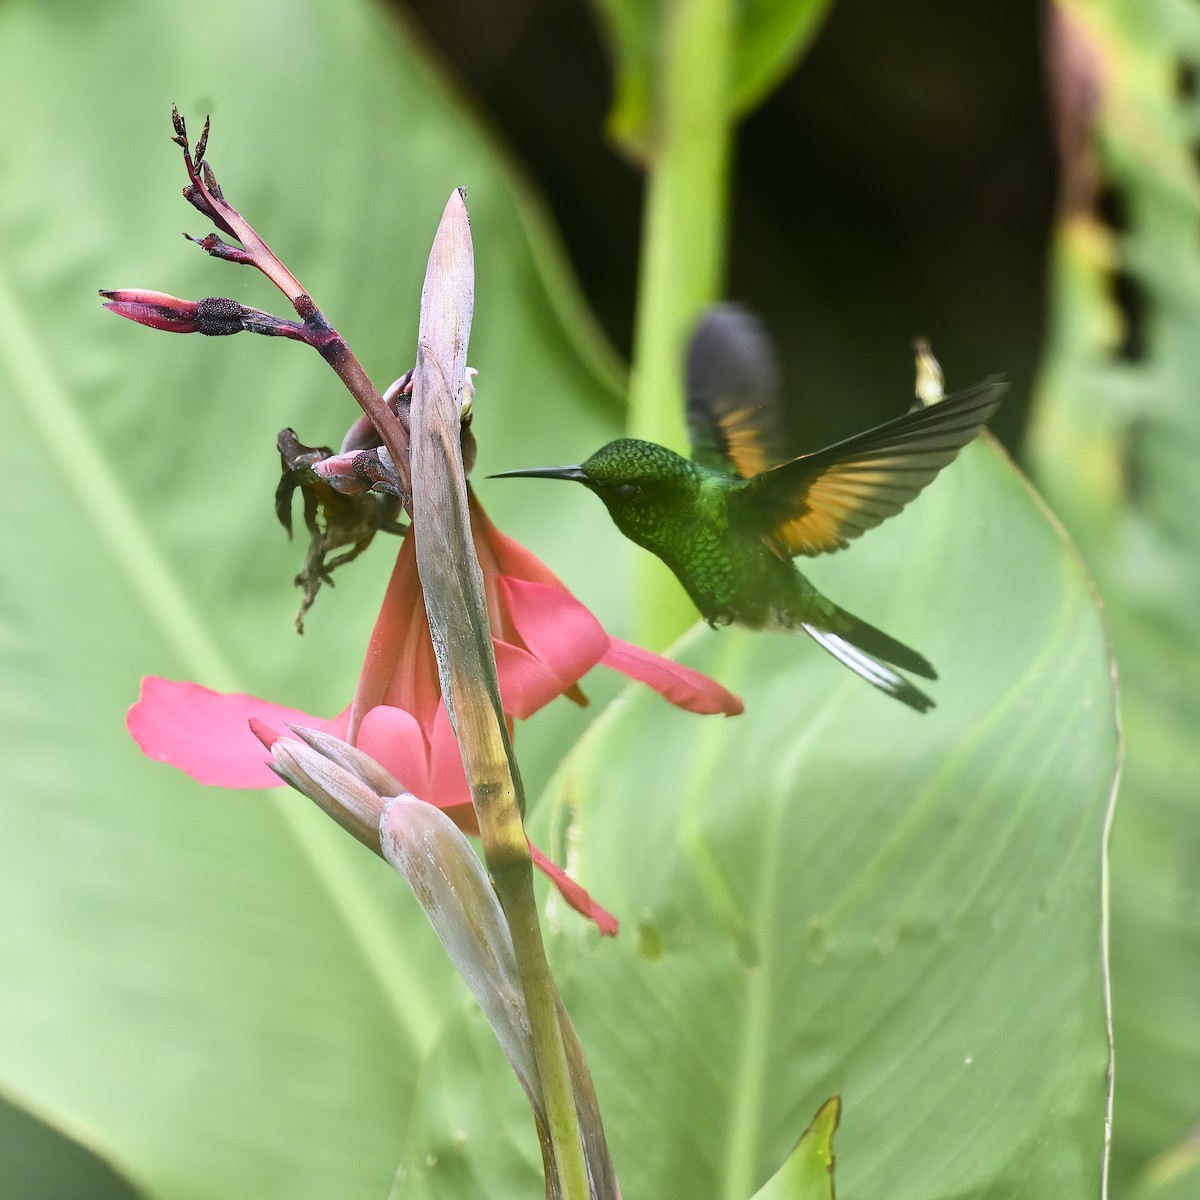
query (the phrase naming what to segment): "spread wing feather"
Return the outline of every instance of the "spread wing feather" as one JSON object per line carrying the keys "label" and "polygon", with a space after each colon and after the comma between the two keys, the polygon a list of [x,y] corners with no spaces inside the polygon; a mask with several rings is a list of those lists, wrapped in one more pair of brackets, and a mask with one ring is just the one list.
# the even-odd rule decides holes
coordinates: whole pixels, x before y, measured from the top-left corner
{"label": "spread wing feather", "polygon": [[687,421],[693,459],[704,467],[748,479],[778,462],[776,421],[778,386],[778,369],[772,345],[759,320],[738,305],[726,304],[708,308],[698,322],[690,340],[686,362]]}
{"label": "spread wing feather", "polygon": [[758,532],[781,556],[812,555],[841,549],[851,540],[899,512],[971,441],[997,409],[1006,386],[999,382],[986,382],[821,450],[774,467],[739,487],[731,498],[731,514]]}

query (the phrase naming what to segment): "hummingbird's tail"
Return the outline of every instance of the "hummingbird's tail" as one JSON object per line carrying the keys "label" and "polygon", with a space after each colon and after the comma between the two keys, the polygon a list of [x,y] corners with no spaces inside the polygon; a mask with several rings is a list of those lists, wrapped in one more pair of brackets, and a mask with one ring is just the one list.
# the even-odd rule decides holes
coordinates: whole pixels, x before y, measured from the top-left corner
{"label": "hummingbird's tail", "polygon": [[838,626],[838,632],[805,622],[801,626],[815,641],[850,669],[877,688],[920,712],[934,708],[934,701],[886,663],[902,668],[927,679],[936,679],[936,671],[924,657],[880,630],[835,606],[831,624]]}

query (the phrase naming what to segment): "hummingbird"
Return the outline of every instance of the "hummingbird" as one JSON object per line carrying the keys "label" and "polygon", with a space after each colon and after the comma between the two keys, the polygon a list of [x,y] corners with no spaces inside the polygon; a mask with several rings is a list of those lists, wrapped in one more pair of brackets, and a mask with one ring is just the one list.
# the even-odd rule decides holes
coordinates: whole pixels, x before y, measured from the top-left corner
{"label": "hummingbird", "polygon": [[783,461],[778,453],[777,408],[778,372],[771,344],[760,322],[742,307],[728,304],[709,308],[697,324],[687,350],[685,372],[690,459],[654,442],[624,437],[606,444],[579,465],[512,470],[495,476],[572,480],[598,495],[622,534],[659,557],[674,573],[708,624],[803,632],[868,683],[921,713],[935,706],[902,672],[933,680],[937,673],[925,657],[826,598],[795,566],[793,558],[834,552],[905,508],[976,435],[998,408],[1006,385],[992,380],[938,400],[927,392],[902,416],[816,451]]}

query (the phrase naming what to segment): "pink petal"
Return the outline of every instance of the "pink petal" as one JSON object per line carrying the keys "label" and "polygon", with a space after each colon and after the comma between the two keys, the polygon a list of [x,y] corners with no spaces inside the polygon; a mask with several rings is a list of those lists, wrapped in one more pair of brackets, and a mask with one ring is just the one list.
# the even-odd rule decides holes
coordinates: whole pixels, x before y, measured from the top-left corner
{"label": "pink petal", "polygon": [[356,745],[392,773],[417,798],[443,809],[471,808],[471,798],[458,746],[443,705],[439,708],[428,736],[411,714],[390,706],[377,706],[365,715]]}
{"label": "pink petal", "polygon": [[602,664],[627,676],[645,683],[678,707],[700,714],[722,713],[729,716],[741,714],[745,706],[741,699],[705,675],[629,643],[613,638],[608,651],[601,660]]}
{"label": "pink petal", "polygon": [[327,720],[244,694],[223,694],[190,682],[145,677],[138,700],[127,713],[127,729],[147,757],[176,766],[203,784],[231,788],[259,788],[281,786],[282,781],[266,765],[269,755],[248,724],[252,717],[280,729],[296,724],[343,735],[348,714]]}
{"label": "pink petal", "polygon": [[597,904],[581,886],[573,880],[534,845],[530,842],[530,852],[534,863],[552,882],[569,905],[578,912],[595,923],[602,935],[615,937],[618,930],[618,923],[615,917]]}
{"label": "pink petal", "polygon": [[562,586],[503,576],[499,581],[502,596],[507,603],[512,622],[526,647],[561,683],[560,692],[576,682],[602,658],[609,646],[609,638],[594,615]]}
{"label": "pink petal", "polygon": [[419,723],[413,715],[401,709],[381,704],[367,712],[361,724],[355,744],[382,765],[414,795],[423,800],[430,800],[429,749]]}
{"label": "pink petal", "polygon": [[501,641],[494,641],[494,648],[504,711],[519,720],[525,720],[565,692],[568,686],[540,660],[528,651]]}
{"label": "pink petal", "polygon": [[439,704],[430,733],[430,794],[424,797],[441,809],[472,802],[470,788],[466,776],[459,744],[451,726],[444,704]]}
{"label": "pink petal", "polygon": [[402,543],[368,647],[351,709],[350,740],[357,743],[358,730],[367,713],[377,706],[386,705],[411,713],[424,728],[431,723],[440,700],[440,688],[436,661],[430,636],[416,564],[414,538],[406,537]]}
{"label": "pink petal", "polygon": [[565,592],[565,587],[554,573],[534,554],[514,539],[503,533],[488,518],[477,498],[471,490],[469,497],[473,536],[486,579],[502,576],[551,585]]}

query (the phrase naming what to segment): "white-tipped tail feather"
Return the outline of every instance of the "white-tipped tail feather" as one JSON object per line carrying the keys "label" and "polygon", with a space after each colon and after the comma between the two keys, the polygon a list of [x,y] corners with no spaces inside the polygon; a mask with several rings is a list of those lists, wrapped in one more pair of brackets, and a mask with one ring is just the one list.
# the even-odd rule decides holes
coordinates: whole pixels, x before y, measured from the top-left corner
{"label": "white-tipped tail feather", "polygon": [[920,712],[927,711],[934,706],[934,701],[897,672],[873,658],[861,649],[837,634],[807,623],[801,623],[804,630],[828,652],[873,686]]}

